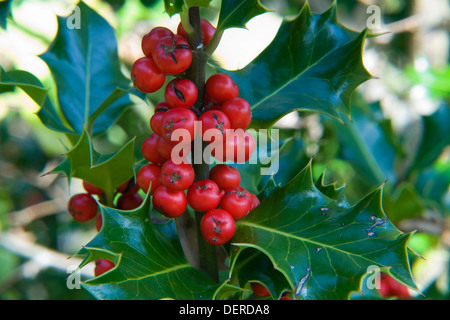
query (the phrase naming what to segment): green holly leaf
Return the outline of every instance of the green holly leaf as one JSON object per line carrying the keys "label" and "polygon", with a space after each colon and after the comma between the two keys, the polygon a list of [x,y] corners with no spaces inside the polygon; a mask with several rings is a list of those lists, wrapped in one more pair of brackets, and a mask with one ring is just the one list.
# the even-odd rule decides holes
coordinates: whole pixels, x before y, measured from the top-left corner
{"label": "green holly leaf", "polygon": [[[228,163],[233,166],[240,172],[241,178],[241,186],[253,193],[258,194],[267,184],[272,177],[276,184],[283,185],[290,181],[298,172],[298,167],[304,167],[309,161],[305,154],[303,143],[299,137],[295,136],[280,140],[279,131],[270,131],[271,138],[264,133],[254,131],[255,139],[258,143],[257,147],[250,160],[244,164]],[[277,139],[271,140],[276,133]],[[247,132],[254,132],[251,129]]]}
{"label": "green holly leaf", "polygon": [[183,300],[202,299],[209,300],[214,298],[223,285],[214,283],[209,277],[189,264],[185,257],[177,235],[173,220],[159,224],[151,222],[149,218],[150,204],[150,196],[147,196],[144,202],[139,208],[129,211],[122,211],[100,205],[103,222],[102,228],[95,238],[78,253],[85,257],[81,267],[92,261],[102,258],[115,262],[115,267],[107,273],[84,282],[83,287],[97,298],[111,300],[115,299],[122,300],[137,299],[141,300],[160,299],[172,299]]}
{"label": "green holly leaf", "polygon": [[292,290],[299,299],[348,299],[351,293],[360,290],[362,279],[370,267],[378,267],[381,271],[388,272],[397,280],[413,289],[417,290],[410,269],[407,244],[412,234],[403,234],[386,217],[381,204],[382,189],[378,188],[353,206],[349,206],[346,202],[336,200],[321,192],[313,183],[311,163],[285,186],[268,188],[261,200],[260,206],[247,216],[236,223],[236,232],[231,244],[243,248],[251,248],[259,250],[269,257],[275,269],[281,272],[289,282]]}
{"label": "green holly leaf", "polygon": [[44,88],[39,79],[29,72],[21,70],[14,70],[7,72],[0,66],[0,93],[10,91],[17,87],[23,90],[35,103],[41,107],[41,108],[37,114],[45,126],[53,130],[69,134],[74,134],[74,131],[66,123],[62,116],[57,111],[48,96],[48,89]]}
{"label": "green holly leaf", "polygon": [[394,223],[398,222],[405,219],[412,219],[420,217],[424,213],[425,209],[425,202],[418,193],[415,189],[413,185],[408,182],[403,182],[398,186],[393,194],[386,194],[383,199],[384,206],[387,213],[389,213],[390,220]]}
{"label": "green holly leaf", "polygon": [[446,104],[442,104],[435,113],[428,116],[423,117],[422,120],[423,127],[418,148],[413,161],[409,170],[410,172],[414,170],[419,171],[433,164],[441,154],[444,148],[450,145],[450,126],[448,125],[450,121],[450,107]]}
{"label": "green holly leaf", "polygon": [[107,195],[111,196],[113,190],[134,176],[134,139],[131,140],[115,153],[106,155],[98,153],[93,146],[92,140],[87,131],[84,129],[78,141],[71,150],[67,152],[66,157],[60,165],[51,171],[51,173],[61,173],[65,174],[70,182],[71,178],[78,178],[88,182],[104,190]]}
{"label": "green holly leaf", "polygon": [[166,13],[171,17],[176,14],[182,12],[184,7],[186,8],[193,7],[208,7],[210,3],[213,0],[164,0],[164,4]]}
{"label": "green holly leaf", "polygon": [[230,28],[246,28],[246,23],[256,16],[269,11],[269,10],[262,5],[259,0],[223,0],[220,11],[219,16],[218,22],[216,30],[221,31]]}
{"label": "green holly leaf", "polygon": [[[117,88],[128,91],[131,83],[122,73],[117,51],[117,42],[113,28],[99,15],[82,1],[76,5],[79,9],[79,17],[75,13],[67,17],[58,17],[58,33],[47,51],[40,56],[48,65],[54,78],[60,107],[63,114],[76,133],[81,134],[85,126],[91,129],[94,135],[105,132],[131,103],[130,99],[128,94],[118,95],[114,93]],[[104,107],[105,101],[108,101],[108,108]],[[100,115],[98,109],[103,109]],[[117,99],[111,99],[112,95]],[[93,121],[96,120],[95,127]]]}
{"label": "green holly leaf", "polygon": [[233,253],[233,264],[230,268],[231,280],[231,285],[234,281],[241,288],[245,288],[250,291],[242,291],[241,293],[243,297],[252,293],[250,286],[250,283],[254,282],[262,284],[268,289],[273,299],[279,299],[284,292],[290,289],[290,287],[284,275],[277,270],[273,268],[273,265],[269,258],[262,252],[254,249],[244,249],[240,248]]}
{"label": "green holly leaf", "polygon": [[423,198],[422,201],[430,201],[435,206],[437,205],[444,212],[450,213],[450,204],[448,199],[450,192],[449,188],[450,182],[450,163],[443,161],[437,161],[431,166],[426,168],[419,173],[415,184],[416,190],[420,193]]}
{"label": "green holly leaf", "polygon": [[243,69],[233,72],[228,72],[240,88],[240,95],[249,102],[252,107],[253,120],[251,126],[257,128],[268,128],[284,115],[296,110],[301,110],[319,112],[337,119],[341,118],[340,113],[350,114],[350,108],[351,96],[355,88],[371,77],[364,67],[362,60],[362,53],[366,32],[358,33],[348,30],[337,22],[335,3],[323,14],[312,14],[307,1],[302,10],[296,18],[291,20],[285,19],[282,23],[273,41],[265,50]]}
{"label": "green holly leaf", "polygon": [[396,161],[401,157],[403,152],[399,140],[392,127],[391,121],[383,117],[380,105],[376,104],[369,106],[360,101],[354,107],[352,114],[352,122],[344,119],[346,126],[331,119],[324,119],[324,124],[331,129],[333,137],[339,142],[339,152],[338,157],[350,163],[356,172],[360,190],[365,194],[364,190],[371,190],[388,179],[389,182],[395,184],[398,179],[398,172],[395,171]]}
{"label": "green holly leaf", "polygon": [[11,8],[12,0],[2,0],[4,1],[0,1],[0,28],[5,29],[7,28],[7,18],[11,16]]}

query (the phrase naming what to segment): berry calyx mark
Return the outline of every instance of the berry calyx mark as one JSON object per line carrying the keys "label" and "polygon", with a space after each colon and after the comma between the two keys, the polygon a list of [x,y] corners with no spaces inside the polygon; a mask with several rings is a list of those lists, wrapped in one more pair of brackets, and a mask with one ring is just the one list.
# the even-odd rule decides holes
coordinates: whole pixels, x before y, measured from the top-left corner
{"label": "berry calyx mark", "polygon": [[[182,179],[182,175],[181,177],[177,172],[173,172],[170,176],[170,182],[173,184]],[[165,174],[163,175],[167,176],[169,175]]]}
{"label": "berry calyx mark", "polygon": [[[216,234],[221,233],[222,231],[220,227],[220,225],[221,221],[219,220],[215,221],[217,220],[213,217],[211,218],[212,220],[215,224],[215,225],[213,229]],[[214,238],[216,238],[215,236]]]}
{"label": "berry calyx mark", "polygon": [[225,124],[225,122],[224,121],[220,121],[218,117],[215,113],[212,113],[212,115],[213,119],[217,121],[216,125],[215,123],[215,128],[220,130],[220,131],[223,136],[225,132],[223,128],[223,127]]}
{"label": "berry calyx mark", "polygon": [[175,94],[177,98],[181,100],[181,101],[185,103],[186,102],[185,99],[183,92],[177,88],[176,84],[175,82],[171,84],[171,89],[173,89]]}
{"label": "berry calyx mark", "polygon": [[234,193],[235,194],[239,197],[246,197],[247,195],[247,191],[245,190],[240,191],[238,190],[232,190],[230,191],[229,191],[225,194],[229,195]]}
{"label": "berry calyx mark", "polygon": [[188,45],[183,44],[175,45],[176,39],[175,40],[173,36],[172,38],[172,43],[171,45],[161,44],[160,48],[161,47],[164,51],[165,56],[166,55],[170,55],[172,59],[172,61],[176,64],[178,64],[175,54],[175,52],[179,49],[190,49]]}

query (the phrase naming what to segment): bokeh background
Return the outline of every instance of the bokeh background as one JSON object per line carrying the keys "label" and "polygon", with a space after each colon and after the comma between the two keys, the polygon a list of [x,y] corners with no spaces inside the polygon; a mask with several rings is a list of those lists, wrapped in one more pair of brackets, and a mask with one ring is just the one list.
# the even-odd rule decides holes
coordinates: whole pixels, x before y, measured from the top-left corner
{"label": "bokeh background", "polygon": [[[448,299],[450,279],[449,257],[450,239],[450,164],[449,129],[433,127],[436,111],[447,117],[450,98],[450,3],[446,0],[339,0],[338,16],[341,23],[353,30],[362,31],[373,13],[366,10],[376,4],[380,10],[379,28],[371,29],[363,54],[366,68],[375,77],[358,88],[352,112],[362,116],[369,109],[372,119],[356,116],[362,136],[388,180],[385,187],[384,208],[391,220],[404,232],[417,230],[409,245],[418,255],[412,255],[412,270],[423,296],[411,291],[412,299]],[[67,278],[80,261],[73,255],[96,234],[94,223],[81,224],[73,221],[65,208],[70,195],[82,190],[80,181],[73,180],[69,188],[65,177],[44,174],[59,164],[68,144],[65,137],[47,129],[34,114],[40,109],[25,93],[18,89],[0,94],[0,299],[93,299],[85,290],[68,289]],[[54,86],[48,68],[38,55],[46,51],[57,31],[56,15],[66,16],[72,13],[71,8],[78,1],[60,0],[2,0],[0,4],[3,24],[0,30],[0,65],[6,70],[26,70],[37,76],[52,95]],[[336,124],[329,124],[316,114],[293,113],[280,120],[277,127],[295,131],[301,143],[299,154],[306,159],[315,156],[318,174],[326,168],[329,179],[347,185],[346,195],[350,202],[358,200],[375,185],[367,185],[351,156],[346,151],[341,140],[335,134]],[[116,31],[124,73],[128,75],[133,62],[142,55],[140,44],[142,36],[155,26],[164,25],[175,31],[180,18],[176,16],[170,18],[165,14],[163,0],[85,0],[88,4],[104,17]],[[275,11],[256,17],[247,24],[248,29],[227,29],[213,58],[216,63],[231,70],[243,67],[273,40],[283,17],[296,16],[305,1],[298,0],[260,1]],[[131,136],[142,136],[147,133],[148,120],[154,109],[137,99],[115,125],[95,141],[101,152],[111,152],[124,144]],[[429,147],[438,146],[430,160],[412,174],[403,170],[425,140]],[[201,16],[216,24],[220,0],[212,0],[211,8]],[[330,6],[330,0],[310,0],[312,12],[322,12]],[[88,265],[81,272],[82,278],[93,277],[93,267]],[[381,136],[391,143],[389,148],[374,140]],[[398,153],[388,154],[396,145]]]}

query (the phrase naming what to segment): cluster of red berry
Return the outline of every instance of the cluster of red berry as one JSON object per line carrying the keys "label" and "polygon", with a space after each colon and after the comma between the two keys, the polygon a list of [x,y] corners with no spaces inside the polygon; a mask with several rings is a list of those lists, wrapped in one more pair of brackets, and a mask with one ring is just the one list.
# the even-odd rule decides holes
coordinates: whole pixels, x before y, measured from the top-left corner
{"label": "cluster of red berry", "polygon": [[[208,78],[205,84],[205,102],[201,111],[194,107],[198,97],[198,91],[194,82],[183,77],[182,73],[189,68],[192,61],[192,54],[181,22],[175,35],[166,27],[156,27],[142,38],[142,47],[145,57],[138,59],[132,67],[131,76],[136,88],[145,93],[155,92],[160,89],[166,80],[166,75],[174,75],[174,79],[168,82],[164,92],[165,101],[158,103],[150,120],[151,134],[142,144],[141,151],[148,163],[140,168],[136,177],[136,183],[146,193],[151,193],[154,209],[169,218],[177,218],[185,212],[188,205],[196,211],[205,213],[201,223],[201,231],[207,241],[216,245],[224,244],[231,239],[235,230],[235,220],[243,218],[259,204],[258,198],[240,186],[240,174],[236,168],[223,164],[216,165],[210,171],[209,178],[196,181],[193,166],[187,159],[187,153],[181,156],[173,150],[176,145],[184,144],[190,147],[196,135],[201,133],[203,141],[209,143],[211,154],[219,161],[247,162],[255,149],[255,140],[246,130],[252,119],[250,106],[247,101],[239,97],[239,88],[229,75],[222,73],[217,73]],[[215,29],[208,21],[201,19],[201,26],[204,46],[207,46],[214,34]],[[181,141],[176,133],[180,128],[189,138]],[[242,135],[232,134],[239,129]]]}
{"label": "cluster of red berry", "polygon": [[[147,93],[151,93],[157,91],[164,85],[167,75],[177,75],[188,69],[192,61],[192,53],[188,42],[186,39],[186,33],[181,23],[180,23],[175,34],[169,29],[165,27],[155,27],[147,34],[142,39],[141,45],[144,56],[136,61],[132,66],[131,77],[136,88],[142,92]],[[187,81],[182,81],[179,86],[188,90],[193,101],[189,99],[186,102],[181,96],[172,96],[175,93],[174,86],[181,79],[175,79],[173,84],[167,87],[166,93],[178,103],[182,102],[185,105],[195,102],[197,91],[195,85]],[[203,45],[207,46],[214,34],[215,28],[206,20],[202,19],[201,23],[201,27],[203,38]]]}
{"label": "cluster of red berry", "polygon": [[[95,224],[97,231],[100,231],[102,224],[102,215],[97,213],[99,212],[98,202],[104,194],[104,190],[83,180],[83,186],[86,192],[73,195],[68,202],[68,211],[75,221],[84,222],[90,221],[96,218]],[[121,185],[116,189],[115,202],[115,208],[122,210],[131,210],[140,206],[143,201],[143,197],[138,193],[139,189],[138,185],[134,183],[134,179],[131,179]],[[111,261],[104,259],[98,259],[95,263],[95,275],[98,276],[115,266]]]}

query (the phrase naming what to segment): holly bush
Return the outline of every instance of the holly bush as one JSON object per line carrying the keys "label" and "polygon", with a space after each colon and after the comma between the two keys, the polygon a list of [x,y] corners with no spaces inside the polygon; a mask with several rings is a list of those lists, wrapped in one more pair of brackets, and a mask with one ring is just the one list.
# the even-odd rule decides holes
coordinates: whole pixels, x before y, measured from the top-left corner
{"label": "holly bush", "polygon": [[[245,28],[250,20],[271,11],[258,0],[223,0],[217,3],[206,0],[164,0],[164,15],[181,19],[177,30],[170,30],[169,26],[154,26],[143,32],[140,59],[126,63],[119,58],[116,30],[103,16],[83,1],[77,2],[73,15],[57,17],[57,33],[45,52],[38,56],[49,68],[53,81],[50,86],[28,71],[1,68],[0,89],[4,92],[20,88],[40,107],[36,115],[48,131],[64,138],[65,153],[60,162],[44,174],[67,177],[67,187],[75,181],[84,182],[84,189],[71,196],[67,210],[79,224],[95,221],[96,234],[89,242],[79,244],[80,250],[71,254],[82,258],[79,270],[95,262],[95,275],[82,282],[82,288],[98,299],[293,299],[345,299],[367,297],[410,296],[405,287],[419,293],[410,265],[420,255],[410,246],[415,230],[401,231],[398,224],[402,219],[420,216],[428,207],[446,214],[445,197],[449,168],[441,156],[449,141],[449,109],[446,104],[430,115],[422,117],[422,134],[417,139],[413,157],[377,103],[368,104],[356,89],[373,77],[364,66],[363,53],[367,42],[373,35],[369,29],[355,32],[339,22],[336,2],[321,13],[313,13],[307,1],[295,15],[283,19],[272,41],[250,62],[242,68],[230,71],[213,56],[228,29]],[[323,129],[321,136],[315,139],[306,126],[283,127],[280,122],[290,114],[306,120]],[[402,290],[368,290],[377,278],[385,284],[387,277]],[[214,139],[198,138],[199,124],[213,131]],[[118,131],[127,138],[114,146],[106,141]],[[189,133],[190,141],[177,143],[176,128]],[[3,26],[12,1],[2,3]],[[137,105],[146,105],[146,114],[131,111]],[[242,134],[229,140],[225,137],[240,129]],[[181,144],[185,153],[181,157],[175,151]],[[239,56],[241,48],[233,47],[234,54]]]}

